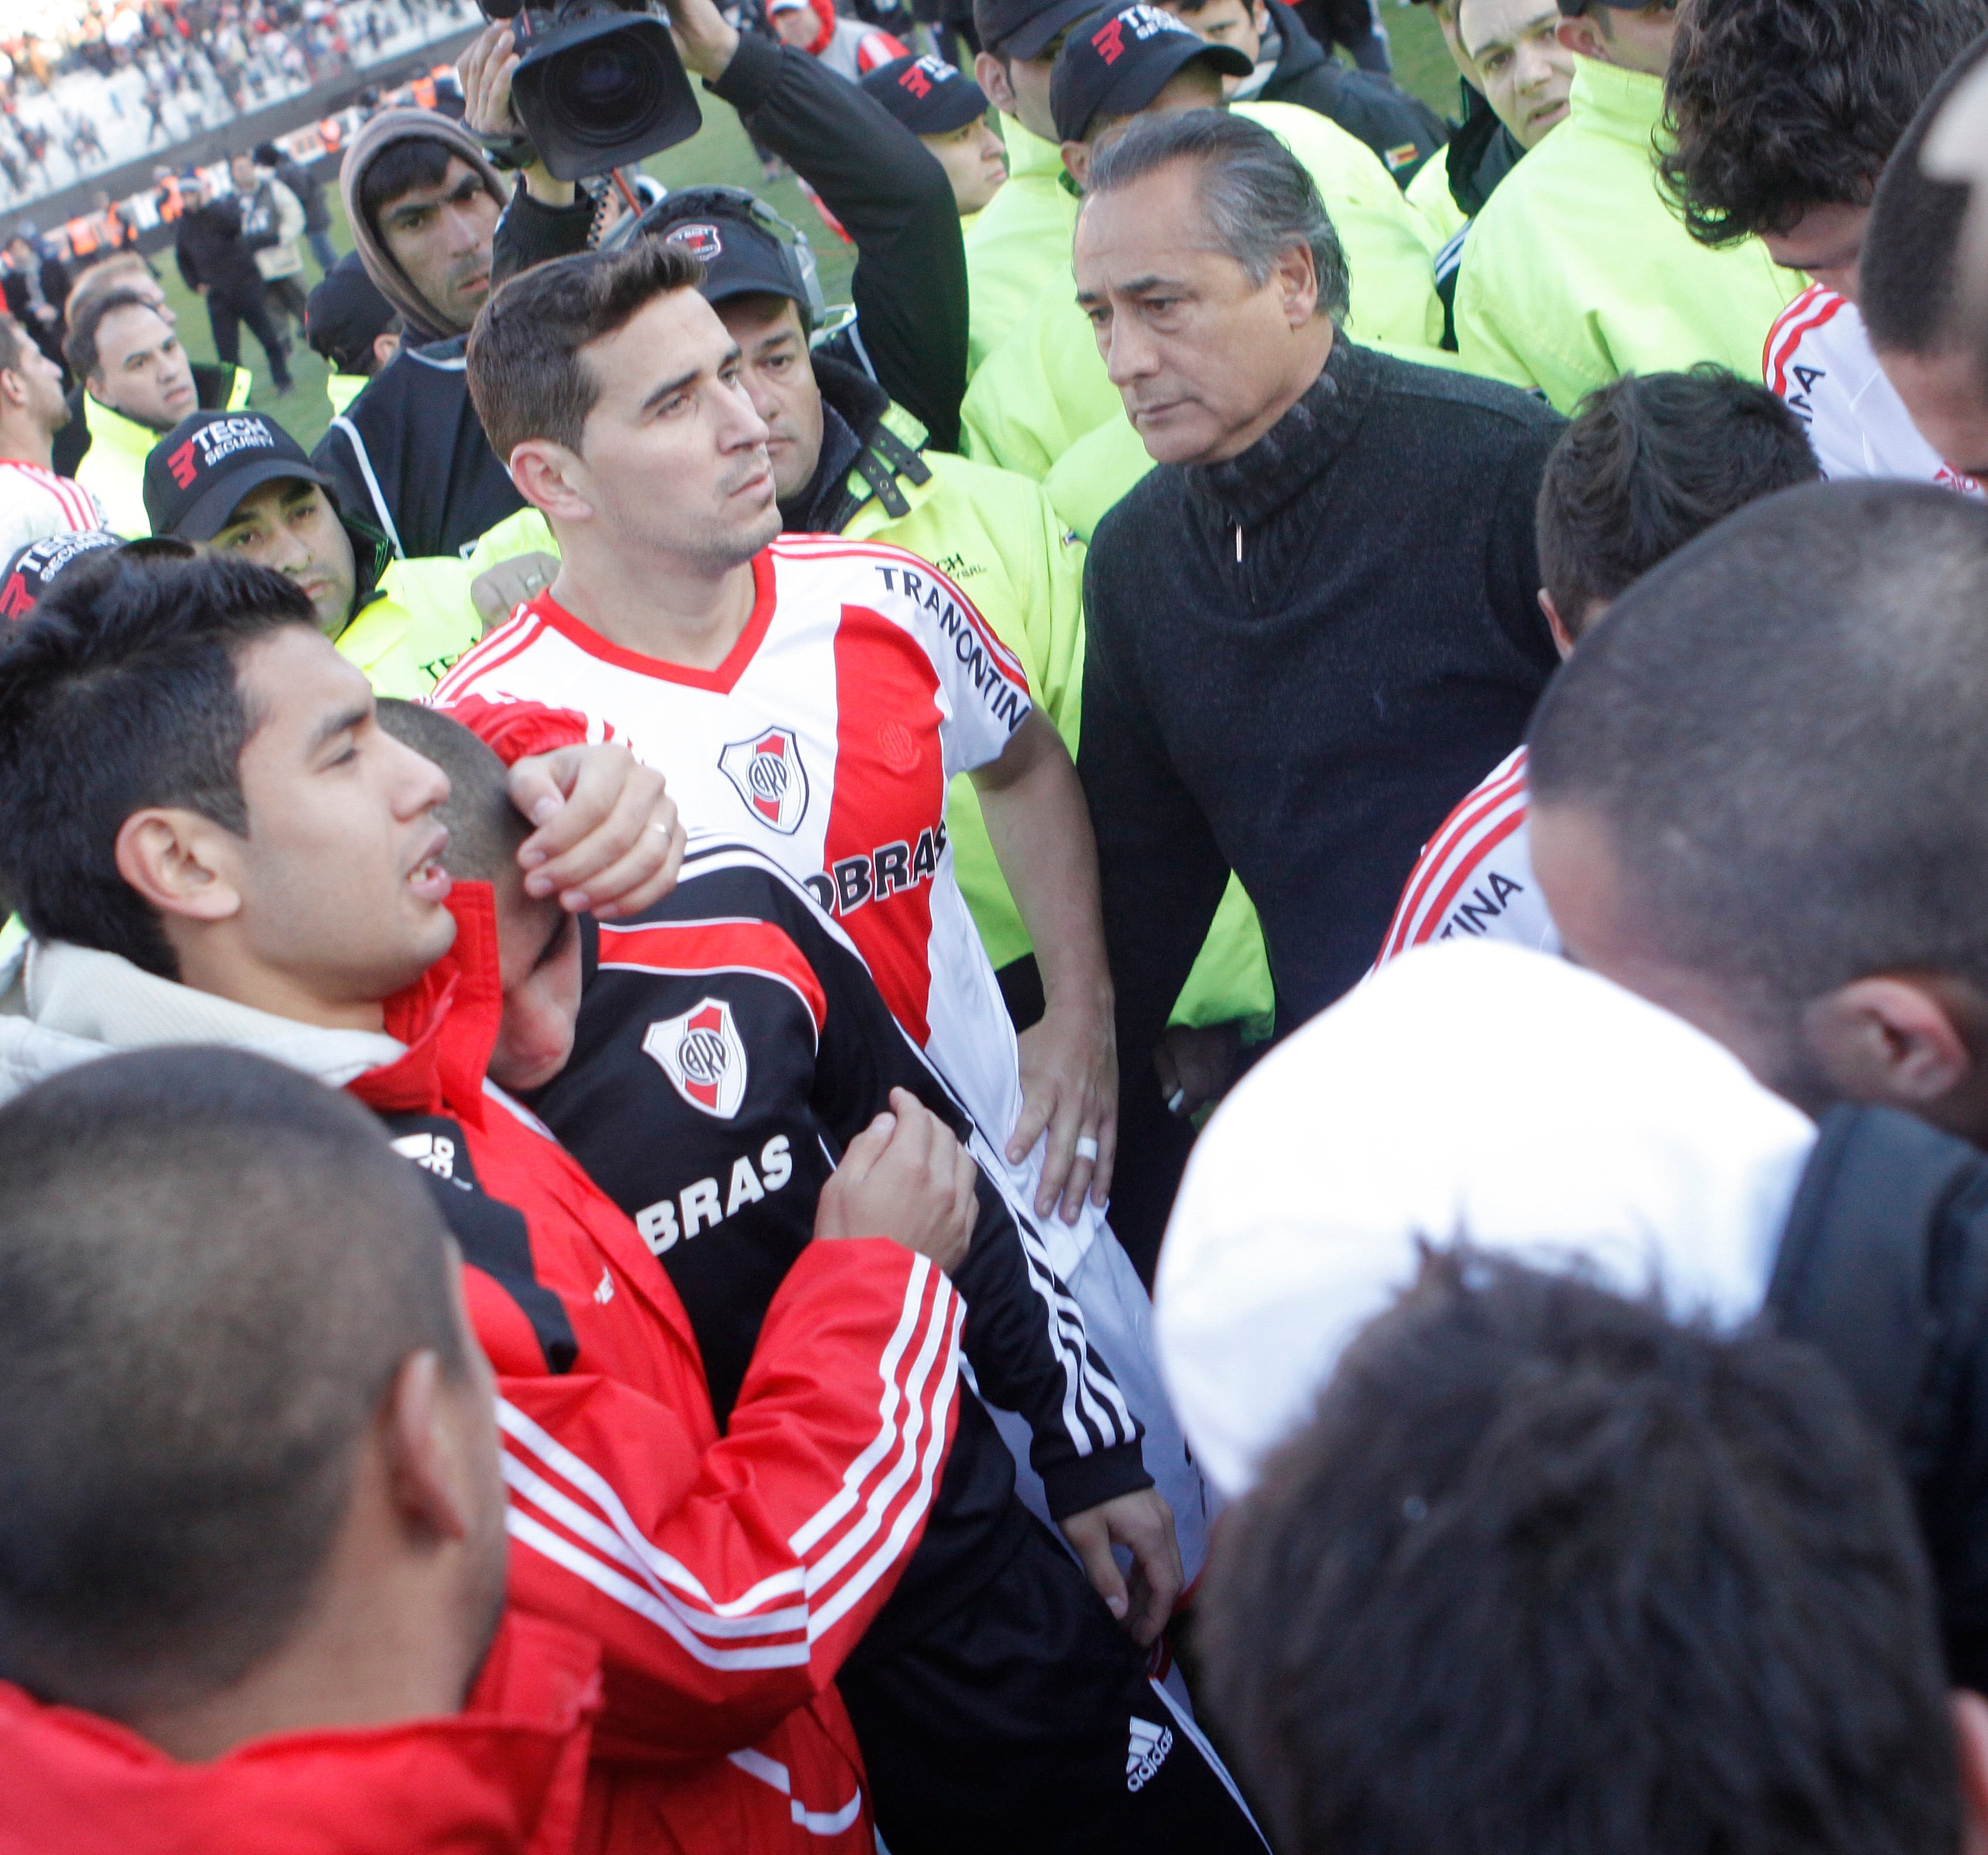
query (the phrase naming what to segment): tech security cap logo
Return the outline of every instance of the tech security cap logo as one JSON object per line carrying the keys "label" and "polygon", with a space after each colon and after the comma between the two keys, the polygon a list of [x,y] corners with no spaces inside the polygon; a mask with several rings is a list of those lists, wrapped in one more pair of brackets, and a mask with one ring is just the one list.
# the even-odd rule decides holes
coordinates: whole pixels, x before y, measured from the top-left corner
{"label": "tech security cap logo", "polygon": [[743,1099],[749,1072],[746,1052],[728,1004],[707,997],[683,1014],[650,1024],[641,1048],[662,1068],[686,1102],[715,1118],[727,1120],[735,1118]]}
{"label": "tech security cap logo", "polygon": [[664,242],[681,246],[691,256],[708,264],[719,256],[723,249],[723,242],[718,227],[711,222],[698,222],[683,225],[671,228]]}
{"label": "tech security cap logo", "polygon": [[750,740],[729,744],[722,752],[718,763],[756,819],[776,831],[792,835],[801,824],[809,801],[807,778],[793,731],[776,726]]}

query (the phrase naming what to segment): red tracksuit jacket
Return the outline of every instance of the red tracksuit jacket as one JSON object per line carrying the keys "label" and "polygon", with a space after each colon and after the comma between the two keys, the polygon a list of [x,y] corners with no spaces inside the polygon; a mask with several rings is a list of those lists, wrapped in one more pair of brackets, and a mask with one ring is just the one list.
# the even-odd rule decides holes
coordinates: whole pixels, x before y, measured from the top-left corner
{"label": "red tracksuit jacket", "polygon": [[890,1593],[922,1533],[955,1420],[961,1303],[940,1271],[881,1238],[811,1245],[775,1298],[724,1436],[717,1430],[695,1335],[678,1298],[632,1225],[532,1117],[484,1081],[501,1014],[493,910],[486,886],[462,884],[451,902],[460,928],[452,953],[389,1007],[387,1025],[407,1054],[350,1085],[390,1124],[397,1148],[422,1165],[465,1257],[468,1306],[499,1376],[515,1606],[587,1631],[604,1647],[605,1707],[594,1737],[582,1850],[871,1855],[874,1843],[856,1741],[832,1682],[837,1667]]}
{"label": "red tracksuit jacket", "polygon": [[589,1727],[600,1702],[599,1647],[584,1635],[514,1613],[508,1616],[462,1715],[373,1728],[301,1731],[255,1741],[209,1764],[178,1764],[119,1725],[76,1710],[43,1705],[15,1686],[0,1682],[0,1855],[570,1855],[580,1826]]}

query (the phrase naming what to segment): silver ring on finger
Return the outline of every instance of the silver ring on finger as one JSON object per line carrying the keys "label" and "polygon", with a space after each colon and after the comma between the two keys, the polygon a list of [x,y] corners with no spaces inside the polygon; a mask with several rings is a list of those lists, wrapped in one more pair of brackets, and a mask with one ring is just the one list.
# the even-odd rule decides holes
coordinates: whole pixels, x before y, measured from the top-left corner
{"label": "silver ring on finger", "polygon": [[1100,1155],[1099,1143],[1094,1137],[1088,1135],[1079,1136],[1074,1144],[1074,1158],[1096,1163]]}

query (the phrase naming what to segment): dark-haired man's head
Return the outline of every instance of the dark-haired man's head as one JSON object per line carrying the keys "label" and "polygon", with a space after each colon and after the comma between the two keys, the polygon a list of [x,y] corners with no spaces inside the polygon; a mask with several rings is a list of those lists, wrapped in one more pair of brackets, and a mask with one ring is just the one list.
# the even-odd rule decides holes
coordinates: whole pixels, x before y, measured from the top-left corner
{"label": "dark-haired man's head", "polygon": [[1881,366],[1920,433],[1952,469],[1972,476],[1988,476],[1988,377],[1959,312],[1959,252],[1969,191],[1964,183],[1935,178],[1925,172],[1920,158],[1935,120],[1956,89],[1988,56],[1988,39],[1983,39],[1952,67],[1925,102],[1898,147],[1878,187],[1865,229],[1858,305]]}
{"label": "dark-haired man's head", "polygon": [[47,466],[52,438],[69,420],[61,371],[12,317],[0,311],[0,456],[19,458]]}
{"label": "dark-haired man's head", "polygon": [[64,347],[71,370],[98,402],[144,426],[163,433],[196,408],[198,395],[190,361],[172,326],[139,292],[122,289],[91,300],[76,316]]}
{"label": "dark-haired man's head", "polygon": [[974,77],[997,110],[1044,141],[1060,141],[1050,107],[1050,87],[1055,59],[1070,28],[1097,8],[1099,0],[975,0],[973,14],[976,38],[981,48],[975,60]]}
{"label": "dark-haired man's head", "polygon": [[1956,1853],[1983,1764],[1983,1704],[1946,1692],[1929,1576],[1900,1478],[1828,1366],[1808,1349],[1758,1334],[1722,1339],[1581,1282],[1465,1252],[1432,1258],[1418,1284],[1348,1349],[1307,1429],[1281,1450],[1218,1535],[1197,1610],[1210,1711],[1284,1855],[1494,1855],[1554,1849],[1597,1855]]}
{"label": "dark-haired man's head", "polygon": [[33,933],[122,956],[150,973],[306,1024],[378,1030],[383,1000],[414,980],[453,943],[447,878],[438,861],[447,835],[432,815],[448,794],[442,774],[379,730],[370,686],[321,635],[306,596],[282,576],[236,560],[127,560],[62,580],[0,641],[0,870]]}
{"label": "dark-haired man's head", "polygon": [[1214,462],[1238,455],[1273,425],[1319,377],[1347,305],[1350,283],[1342,247],[1310,174],[1277,138],[1256,123],[1219,110],[1142,117],[1094,154],[1073,248],[1079,303],[1090,319],[1107,371],[1149,454],[1161,463]]}
{"label": "dark-haired man's head", "polygon": [[1614,599],[1661,561],[1736,509],[1778,490],[1819,479],[1820,470],[1801,422],[1773,393],[1710,363],[1685,372],[1624,376],[1589,394],[1548,455],[1537,503],[1536,529],[1543,584],[1540,599],[1564,657]]}
{"label": "dark-haired man's head", "polygon": [[1068,174],[1079,188],[1085,188],[1097,155],[1137,121],[1222,107],[1229,84],[1249,76],[1252,63],[1239,46],[1205,38],[1169,12],[1134,0],[1084,20],[1082,30],[1067,36],[1052,73],[1051,106]]}
{"label": "dark-haired man's head", "polygon": [[441,138],[405,137],[389,143],[367,164],[357,191],[360,208],[380,245],[428,308],[438,328],[466,332],[490,294],[492,241],[502,206],[480,172]]}
{"label": "dark-haired man's head", "polygon": [[1988,680],[1988,510],[1940,488],[1876,481],[1807,486],[1755,504],[1694,542],[1624,593],[1542,698],[1530,731],[1531,851],[1541,885],[1570,952],[1584,963],[1690,1021],[1733,1050],[1763,1082],[1812,1112],[1840,1098],[1894,1105],[1981,1143],[1988,1139],[1988,733],[1980,724]]}
{"label": "dark-haired man's head", "polygon": [[1643,74],[1663,76],[1670,59],[1682,9],[1679,0],[1558,0],[1563,19],[1560,29],[1560,43],[1575,54]]}
{"label": "dark-haired man's head", "polygon": [[1943,73],[1988,25],[1988,0],[1697,0],[1683,15],[1665,96],[1676,139],[1660,166],[1693,237],[1715,247],[1760,235],[1777,263],[1802,272],[1854,301],[1858,293],[1858,262],[1871,200],[1888,159]]}
{"label": "dark-haired man's head", "polygon": [[500,1085],[520,1094],[544,1085],[563,1071],[570,1054],[581,991],[580,939],[576,922],[553,898],[534,899],[525,892],[516,852],[531,829],[510,797],[506,767],[494,751],[467,728],[437,709],[393,699],[378,703],[378,725],[393,737],[440,768],[449,781],[449,797],[436,814],[450,834],[443,861],[452,878],[489,884],[494,895],[505,1014],[487,1072]]}
{"label": "dark-haired man's head", "polygon": [[1512,136],[1526,150],[1533,147],[1567,117],[1574,56],[1561,42],[1558,29],[1563,17],[1553,0],[1463,0],[1456,13],[1458,38],[1474,73],[1474,81]]}
{"label": "dark-haired man's head", "polygon": [[207,1761],[252,1737],[316,1727],[377,1725],[458,1709],[489,1642],[504,1598],[504,1504],[489,1369],[465,1316],[454,1251],[418,1175],[358,1105],[299,1075],[239,1052],[172,1048],[108,1058],[64,1072],[0,1109],[0,1674],[43,1698],[119,1719],[178,1758]]}
{"label": "dark-haired man's head", "polygon": [[702,267],[681,245],[645,239],[614,252],[565,259],[529,269],[504,285],[478,319],[468,347],[468,386],[486,434],[525,498],[545,513],[569,564],[633,547],[652,557],[684,561],[698,574],[722,574],[749,560],[779,531],[780,519],[767,448],[769,432],[742,385],[740,346],[698,291]]}

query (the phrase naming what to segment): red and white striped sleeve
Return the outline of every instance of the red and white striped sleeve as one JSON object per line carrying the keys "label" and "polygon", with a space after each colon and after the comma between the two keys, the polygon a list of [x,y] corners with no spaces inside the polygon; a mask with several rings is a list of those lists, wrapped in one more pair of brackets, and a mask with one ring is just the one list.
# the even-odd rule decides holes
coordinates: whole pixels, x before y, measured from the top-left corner
{"label": "red and white striped sleeve", "polygon": [[1528,807],[1525,749],[1522,746],[1493,770],[1451,813],[1425,846],[1407,883],[1376,961],[1377,967],[1436,937],[1456,896],[1471,886],[1483,865],[1526,822]]}
{"label": "red and white striped sleeve", "polygon": [[816,1244],[803,1253],[771,1304],[725,1435],[699,1452],[680,1415],[624,1383],[586,1373],[499,1380],[514,1600],[596,1633],[606,1649],[609,1708],[597,1745],[624,1740],[689,1758],[724,1754],[749,1745],[826,1687],[888,1596],[922,1534],[956,1421],[962,1302],[942,1272],[921,1257],[879,1238]]}

